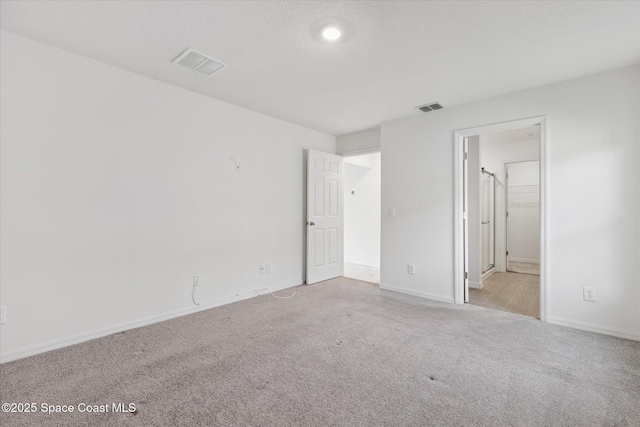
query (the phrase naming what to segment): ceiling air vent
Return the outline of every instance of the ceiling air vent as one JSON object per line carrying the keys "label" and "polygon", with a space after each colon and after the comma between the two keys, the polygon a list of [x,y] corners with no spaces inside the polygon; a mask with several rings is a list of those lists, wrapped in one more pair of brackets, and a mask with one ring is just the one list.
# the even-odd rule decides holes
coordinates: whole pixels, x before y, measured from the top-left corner
{"label": "ceiling air vent", "polygon": [[222,62],[218,61],[192,49],[189,48],[171,62],[173,62],[206,75],[211,75],[225,66]]}
{"label": "ceiling air vent", "polygon": [[437,102],[433,102],[435,103],[431,103],[420,106],[415,107],[416,109],[421,111],[423,112],[427,112],[442,109],[442,105]]}

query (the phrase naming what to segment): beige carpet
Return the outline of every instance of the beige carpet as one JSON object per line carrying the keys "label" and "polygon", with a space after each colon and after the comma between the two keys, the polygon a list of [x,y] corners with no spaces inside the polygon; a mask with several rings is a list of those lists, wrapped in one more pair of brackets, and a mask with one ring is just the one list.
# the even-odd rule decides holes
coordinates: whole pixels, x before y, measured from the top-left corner
{"label": "beige carpet", "polygon": [[342,278],[299,288],[296,297],[281,300],[266,295],[9,363],[0,365],[1,402],[29,402],[61,405],[135,403],[136,413],[30,413],[0,413],[0,426],[532,426],[638,426],[640,422],[640,343],[546,324],[532,318],[466,305],[443,304],[385,291],[370,284]]}

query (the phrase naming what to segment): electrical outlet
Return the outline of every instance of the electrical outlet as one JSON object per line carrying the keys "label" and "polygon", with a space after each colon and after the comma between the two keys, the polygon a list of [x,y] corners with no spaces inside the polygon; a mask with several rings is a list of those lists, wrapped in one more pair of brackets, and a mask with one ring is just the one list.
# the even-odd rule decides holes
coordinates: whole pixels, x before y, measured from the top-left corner
{"label": "electrical outlet", "polygon": [[415,275],[415,265],[411,264],[408,264],[407,269],[408,274],[413,275]]}
{"label": "electrical outlet", "polygon": [[0,306],[0,324],[5,324],[6,322],[6,307],[4,306]]}
{"label": "electrical outlet", "polygon": [[396,215],[396,209],[394,208],[389,208],[388,211],[388,216],[391,217],[395,217]]}
{"label": "electrical outlet", "polygon": [[199,277],[198,275],[194,275],[193,278],[193,287],[199,287]]}
{"label": "electrical outlet", "polygon": [[586,301],[596,301],[596,294],[595,287],[584,287],[583,290],[583,299]]}
{"label": "electrical outlet", "polygon": [[259,264],[258,269],[259,274],[264,274],[265,272],[265,264]]}
{"label": "electrical outlet", "polygon": [[271,273],[271,264],[272,263],[268,262],[266,263],[265,264],[265,272],[267,273]]}

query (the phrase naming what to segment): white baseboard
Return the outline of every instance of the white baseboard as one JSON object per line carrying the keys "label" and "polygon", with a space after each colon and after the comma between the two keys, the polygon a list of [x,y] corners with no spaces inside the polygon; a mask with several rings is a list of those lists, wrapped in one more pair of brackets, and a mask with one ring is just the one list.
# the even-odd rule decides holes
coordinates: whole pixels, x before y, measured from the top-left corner
{"label": "white baseboard", "polygon": [[494,267],[482,274],[481,279],[481,281],[483,281],[487,279],[493,275],[498,270]]}
{"label": "white baseboard", "polygon": [[553,324],[591,332],[623,338],[631,340],[640,341],[640,334],[633,333],[611,329],[592,324],[555,317],[547,316],[547,322]]}
{"label": "white baseboard", "polygon": [[471,288],[478,289],[482,289],[482,283],[480,282],[475,282],[469,281],[469,287]]}
{"label": "white baseboard", "polygon": [[380,265],[364,263],[362,262],[349,260],[345,260],[344,263],[345,264],[353,264],[363,266],[376,268],[380,268]]}
{"label": "white baseboard", "polygon": [[514,262],[518,262],[535,264],[539,264],[540,262],[540,260],[531,259],[517,258],[516,258],[509,256],[508,259],[508,263],[509,261]]}
{"label": "white baseboard", "polygon": [[30,346],[0,354],[0,364],[16,360],[76,344],[128,330],[145,326],[198,312],[276,291],[298,286],[299,285],[287,285],[281,287],[257,290],[209,301],[204,301],[196,306],[175,310],[161,314],[121,324],[71,336],[65,338],[36,345]]}
{"label": "white baseboard", "polygon": [[385,290],[406,294],[423,298],[440,302],[450,303],[453,304],[455,299],[452,297],[447,297],[439,295],[418,291],[408,289],[404,288],[396,287],[383,284],[380,284],[380,289]]}

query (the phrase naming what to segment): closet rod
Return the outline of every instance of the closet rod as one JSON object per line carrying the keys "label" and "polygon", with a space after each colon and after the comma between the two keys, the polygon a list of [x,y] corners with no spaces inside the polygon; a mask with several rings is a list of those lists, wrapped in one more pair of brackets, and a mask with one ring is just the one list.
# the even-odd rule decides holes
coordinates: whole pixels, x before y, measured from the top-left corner
{"label": "closet rod", "polygon": [[482,174],[483,173],[489,175],[493,177],[495,177],[495,174],[488,171],[487,172],[483,166],[481,169]]}

